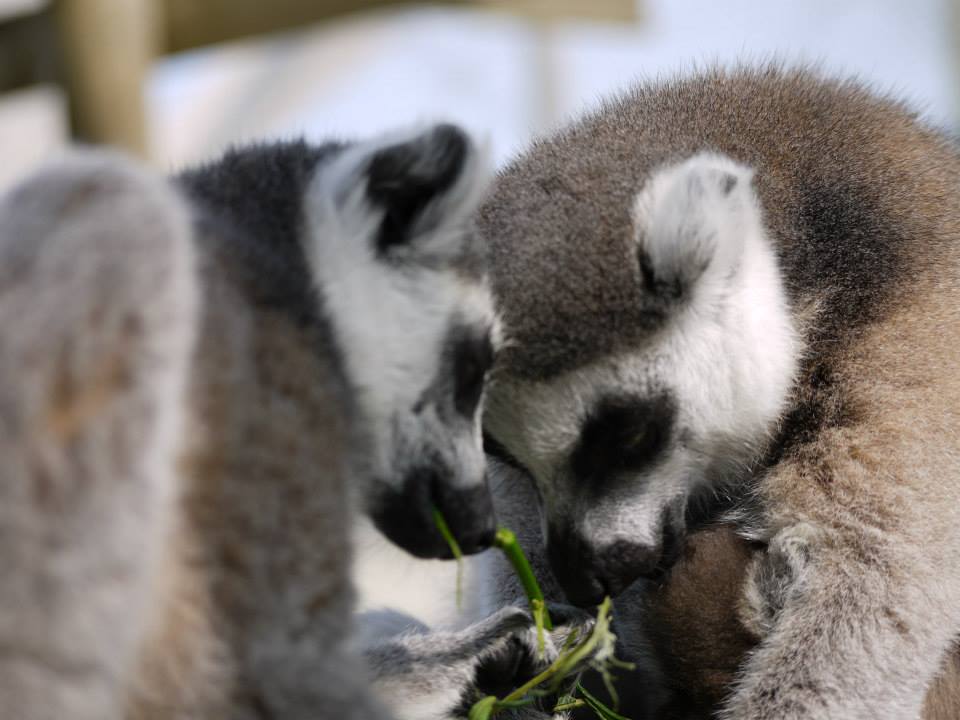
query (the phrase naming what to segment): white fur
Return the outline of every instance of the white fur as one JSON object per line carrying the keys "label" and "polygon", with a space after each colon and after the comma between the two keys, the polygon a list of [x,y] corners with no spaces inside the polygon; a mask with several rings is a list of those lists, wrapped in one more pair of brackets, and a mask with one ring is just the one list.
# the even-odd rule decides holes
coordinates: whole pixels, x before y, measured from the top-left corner
{"label": "white fur", "polygon": [[399,720],[450,720],[450,709],[458,705],[463,687],[468,686],[469,680],[464,680],[459,683],[442,684],[437,687],[422,688],[416,693],[410,693],[408,687],[409,681],[403,677],[390,677],[381,681],[375,689],[384,704],[389,704],[392,714]]}
{"label": "white fur", "polygon": [[[672,362],[681,363],[686,353],[695,353],[694,365],[683,372],[690,398],[714,401],[696,403],[712,415],[720,394],[707,386],[722,382],[726,401],[719,404],[734,437],[757,438],[779,416],[793,381],[800,353],[799,337],[793,327],[776,257],[765,232],[759,204],[752,186],[753,170],[715,153],[701,153],[678,165],[661,170],[638,197],[636,218],[641,237],[652,241],[647,250],[661,260],[686,257],[691,264],[706,260],[707,266],[696,287],[689,313],[679,313],[674,333],[666,338]],[[731,177],[737,184],[725,196],[719,186]],[[726,372],[717,368],[717,359],[729,360]],[[654,211],[645,219],[638,209],[645,205]],[[671,190],[657,202],[650,202],[667,186]],[[712,350],[723,351],[725,355],[711,355]],[[676,248],[672,255],[665,247]]]}
{"label": "white fur", "polygon": [[733,162],[727,157],[711,153],[701,153],[681,163],[661,169],[652,176],[635,200],[633,214],[639,245],[646,253],[658,276],[676,278],[694,291],[696,303],[716,302],[726,289],[728,276],[737,268],[747,243],[747,236],[760,229],[758,221],[759,209],[750,187],[753,174],[751,169]]}
{"label": "white fur", "polygon": [[489,575],[487,567],[493,559],[488,551],[464,558],[462,597],[460,607],[456,600],[457,564],[447,560],[426,560],[415,558],[387,540],[366,517],[357,516],[353,531],[354,562],[352,575],[357,594],[356,612],[361,613],[388,608],[413,618],[430,627],[449,629],[462,628],[490,614],[495,608],[483,586]]}
{"label": "white fur", "polygon": [[[398,266],[377,257],[373,240],[383,214],[366,200],[365,184],[356,180],[373,152],[416,137],[413,133],[391,134],[348,150],[319,171],[308,190],[306,204],[308,231],[312,239],[308,258],[332,320],[362,412],[370,423],[375,455],[371,460],[376,473],[384,479],[399,480],[398,473],[390,472],[395,456],[396,414],[408,412],[437,375],[443,340],[453,323],[494,326],[493,304],[486,284],[472,282],[447,269],[422,264]],[[487,174],[481,154],[471,151],[456,185],[425,211],[414,232],[411,251],[441,261],[459,253],[464,242],[464,223],[480,200]],[[465,441],[471,446],[458,453],[468,465],[457,477],[466,485],[482,482],[482,455],[475,461],[481,441],[479,431]]]}
{"label": "white fur", "polygon": [[[765,233],[749,170],[719,155],[704,153],[654,173],[637,197],[634,215],[638,238],[658,277],[675,277],[688,285],[688,299],[677,306],[667,323],[637,350],[601,360],[544,383],[512,381],[492,394],[487,423],[497,437],[508,439],[511,450],[536,477],[548,512],[569,502],[561,489],[570,483],[559,480],[587,415],[603,395],[620,394],[646,395],[666,387],[678,404],[677,426],[685,431],[685,440],[655,466],[651,477],[638,477],[623,494],[604,497],[574,511],[581,534],[599,549],[620,539],[652,543],[662,508],[725,469],[715,464],[720,457],[746,462],[753,445],[768,436],[787,399],[801,349],[791,321],[776,259]],[[731,178],[735,183],[728,193],[722,189]]]}

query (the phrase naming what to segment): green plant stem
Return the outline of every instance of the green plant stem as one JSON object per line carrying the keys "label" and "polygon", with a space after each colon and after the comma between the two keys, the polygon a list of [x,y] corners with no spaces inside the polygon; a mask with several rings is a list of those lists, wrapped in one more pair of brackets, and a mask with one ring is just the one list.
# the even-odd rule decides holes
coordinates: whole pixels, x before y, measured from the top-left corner
{"label": "green plant stem", "polygon": [[584,696],[583,704],[587,705],[603,720],[630,720],[621,715],[607,706],[583,687],[579,682],[576,689]]}
{"label": "green plant stem", "polygon": [[532,690],[537,687],[556,677],[562,679],[570,675],[579,665],[593,654],[600,642],[602,634],[606,632],[609,623],[610,599],[608,596],[599,607],[597,620],[593,631],[583,641],[568,652],[561,653],[552,664],[532,679],[506,696],[502,702],[510,702],[519,700]]}
{"label": "green plant stem", "polygon": [[585,706],[588,704],[583,700],[575,698],[569,701],[555,705],[552,712],[555,713],[574,709]]}
{"label": "green plant stem", "polygon": [[538,601],[542,604],[543,624],[548,631],[553,631],[552,621],[546,609],[545,600],[541,589],[538,584],[528,561],[513,532],[502,527],[497,530],[494,541],[494,546],[501,550],[511,564],[522,585],[533,612],[539,612],[533,601]]}
{"label": "green plant stem", "polygon": [[463,555],[460,546],[450,530],[441,512],[438,508],[434,507],[432,511],[435,523],[439,531],[449,545],[452,554],[457,564],[456,587],[456,603],[458,610],[462,605],[463,572],[464,568]]}
{"label": "green plant stem", "polygon": [[[614,637],[610,632],[611,601],[608,596],[598,608],[595,624],[590,633],[584,638],[570,634],[557,657],[547,668],[500,700],[493,696],[488,696],[474,704],[470,712],[470,720],[488,720],[504,709],[531,702],[537,698],[555,692],[566,679],[580,674],[587,666],[592,666],[603,675],[605,683],[610,690],[608,664],[626,668],[633,667],[628,663],[617,661],[610,653]],[[559,710],[586,705],[602,720],[627,720],[586,691],[576,679],[573,690],[563,695],[558,705]],[[598,652],[603,655],[603,660],[597,657]],[[583,694],[583,698],[576,697],[577,693]]]}

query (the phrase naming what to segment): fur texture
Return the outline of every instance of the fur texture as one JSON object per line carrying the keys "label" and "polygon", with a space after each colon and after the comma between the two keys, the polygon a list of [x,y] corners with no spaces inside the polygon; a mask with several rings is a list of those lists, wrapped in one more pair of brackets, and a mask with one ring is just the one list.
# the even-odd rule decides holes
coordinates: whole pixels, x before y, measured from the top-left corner
{"label": "fur texture", "polygon": [[[960,359],[960,304],[960,159],[951,143],[899,104],[852,83],[771,67],[700,73],[689,78],[639,86],[556,136],[537,143],[506,170],[480,215],[492,248],[492,281],[506,339],[489,393],[486,426],[504,452],[533,475],[542,505],[551,565],[568,596],[583,604],[620,591],[639,575],[656,575],[675,558],[686,510],[698,494],[746,494],[770,550],[752,563],[748,598],[755,615],[748,625],[765,636],[746,660],[725,718],[918,718],[927,688],[959,633],[960,491]],[[624,458],[621,464],[576,462],[583,455]],[[673,180],[695,165],[686,182]]]}
{"label": "fur texture", "polygon": [[0,368],[0,530],[0,701],[4,715],[30,720],[120,718],[123,695],[150,623],[178,489],[174,461],[183,433],[185,380],[195,337],[197,293],[187,216],[165,183],[109,155],[80,154],[38,174],[7,196],[0,205]]}
{"label": "fur texture", "polygon": [[[643,583],[637,583],[621,595],[614,603],[612,628],[617,637],[616,657],[636,664],[635,671],[618,670],[614,673],[621,713],[633,720],[657,719],[671,697],[671,687],[660,669],[661,658],[648,636],[648,618],[643,609],[648,587]],[[544,536],[536,517],[537,492],[532,478],[520,468],[506,464],[493,455],[488,460],[498,520],[515,531],[549,604],[563,603],[564,594],[552,571],[544,546]],[[474,580],[484,594],[485,603],[492,606],[524,603],[525,595],[513,569],[505,559],[496,555],[485,569],[485,575]],[[589,691],[609,704],[613,704],[600,677],[588,671],[581,680]],[[581,709],[570,713],[577,720],[589,720],[595,716],[591,710]]]}

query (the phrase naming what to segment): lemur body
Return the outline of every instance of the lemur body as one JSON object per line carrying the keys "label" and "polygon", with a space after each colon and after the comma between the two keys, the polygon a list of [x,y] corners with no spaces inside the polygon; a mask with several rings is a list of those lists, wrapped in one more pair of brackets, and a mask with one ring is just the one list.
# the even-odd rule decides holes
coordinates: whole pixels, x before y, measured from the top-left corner
{"label": "lemur body", "polygon": [[850,83],[772,68],[699,73],[687,79],[641,85],[528,151],[505,170],[481,212],[481,227],[491,245],[492,283],[506,338],[488,392],[484,426],[501,453],[535,479],[551,567],[567,595],[582,605],[619,593],[640,576],[658,575],[676,558],[687,514],[699,496],[747,495],[751,525],[769,548],[752,563],[745,593],[761,643],[746,659],[724,718],[918,718],[927,688],[960,630],[960,352],[960,158],[952,144],[901,106]]}
{"label": "lemur body", "polygon": [[[41,172],[7,197],[0,211],[0,315],[3,324],[0,447],[6,447],[0,481],[0,701],[3,715],[27,720],[137,718],[390,718],[375,698],[352,636],[349,531],[353,506],[369,514],[387,537],[421,557],[447,557],[449,549],[434,525],[432,507],[439,506],[466,553],[490,543],[493,527],[478,421],[493,322],[481,248],[468,220],[484,186],[482,166],[473,145],[455,127],[438,126],[424,132],[397,134],[362,143],[313,147],[300,143],[245,148],[166,183],[120,159],[91,152]],[[468,633],[436,636],[428,649],[445,663],[431,678],[449,713],[473,685],[477,665],[532,634],[530,618],[520,610],[506,609]],[[420,684],[409,666],[372,664],[373,679],[399,690]],[[404,644],[384,642],[370,651],[374,661]],[[451,659],[450,644],[469,650]]]}
{"label": "lemur body", "polygon": [[[657,717],[667,720],[710,720],[735,686],[740,666],[760,638],[751,631],[753,612],[745,604],[742,590],[750,565],[764,550],[763,546],[744,540],[733,525],[717,524],[692,533],[688,538],[680,558],[665,578],[628,603],[618,603],[619,637],[629,643],[642,642],[649,656],[658,661],[658,675],[669,689],[666,700]],[[927,689],[921,716],[923,720],[951,720],[960,716],[960,648],[955,648],[946,657]]]}

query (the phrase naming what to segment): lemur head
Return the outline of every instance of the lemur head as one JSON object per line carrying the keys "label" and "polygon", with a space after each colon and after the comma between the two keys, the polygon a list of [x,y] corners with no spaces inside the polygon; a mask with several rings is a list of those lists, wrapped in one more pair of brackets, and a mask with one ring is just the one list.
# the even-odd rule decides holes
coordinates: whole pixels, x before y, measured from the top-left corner
{"label": "lemur head", "polygon": [[308,259],[342,354],[362,427],[366,428],[356,490],[376,525],[387,537],[416,556],[447,557],[450,551],[434,523],[433,508],[440,509],[465,553],[477,552],[491,543],[495,526],[487,482],[479,421],[484,380],[493,358],[494,315],[485,272],[486,257],[470,219],[487,184],[488,174],[483,156],[461,129],[439,124],[424,131],[397,133],[347,147],[319,166],[306,192],[306,228],[310,237]]}
{"label": "lemur head", "polygon": [[692,494],[729,478],[749,462],[776,422],[790,388],[797,351],[775,257],[766,234],[750,168],[710,151],[659,161],[649,170],[616,171],[630,159],[606,160],[606,168],[564,150],[563,136],[555,145],[540,146],[502,176],[497,189],[481,213],[481,227],[491,243],[492,283],[504,326],[504,344],[488,391],[485,425],[493,449],[526,468],[538,488],[548,553],[554,572],[572,602],[586,605],[620,592],[639,576],[652,574],[669,564],[684,530],[685,509]]}

